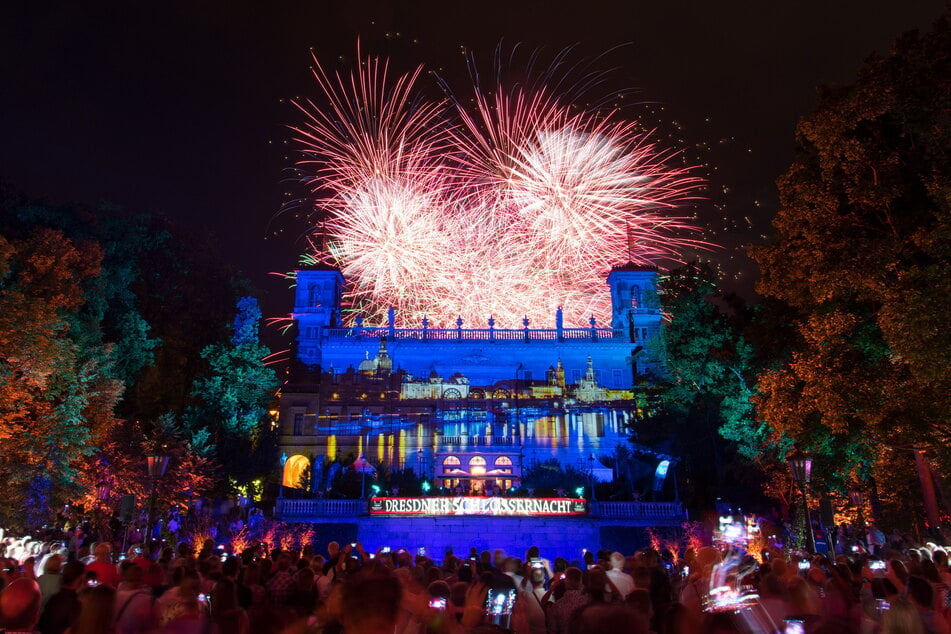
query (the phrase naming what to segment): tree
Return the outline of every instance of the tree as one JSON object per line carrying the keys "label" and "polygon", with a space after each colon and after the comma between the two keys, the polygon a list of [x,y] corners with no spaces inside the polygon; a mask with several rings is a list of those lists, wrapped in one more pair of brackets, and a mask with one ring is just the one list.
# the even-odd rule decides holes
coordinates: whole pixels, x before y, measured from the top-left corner
{"label": "tree", "polygon": [[[90,501],[97,482],[106,477],[115,492],[141,492],[143,439],[170,415],[177,422],[192,401],[193,380],[207,371],[209,362],[200,352],[227,337],[232,304],[242,284],[220,260],[210,241],[177,229],[163,217],[125,214],[109,208],[90,209],[76,205],[52,206],[32,201],[9,188],[0,186],[0,439],[5,443],[0,458],[0,483],[9,494],[0,498],[0,519],[7,527],[44,523],[52,509],[67,501]],[[218,474],[201,455],[210,439],[188,429],[188,443],[177,462],[194,475],[184,480],[169,479],[178,498],[188,498],[188,491],[208,491],[207,479]],[[263,429],[253,451],[246,444],[226,450],[225,455],[251,455],[250,465],[277,460],[263,449],[276,445],[271,431]],[[24,519],[22,508],[37,512]]]}
{"label": "tree", "polygon": [[239,484],[246,484],[253,479],[271,471],[277,458],[276,439],[270,429],[268,409],[279,383],[275,372],[263,362],[269,351],[259,340],[261,313],[256,300],[250,296],[239,299],[233,324],[231,340],[227,343],[217,343],[207,346],[201,354],[208,364],[208,372],[194,381],[192,396],[195,403],[186,413],[187,426],[193,435],[204,434],[208,437],[208,454],[223,466],[227,474]]}
{"label": "tree", "polygon": [[659,407],[636,422],[633,432],[638,442],[680,458],[684,462],[688,486],[684,489],[688,500],[703,506],[710,506],[716,497],[731,495],[748,500],[755,495],[755,489],[749,485],[757,479],[749,461],[761,456],[765,443],[763,425],[754,418],[751,398],[753,394],[752,381],[755,376],[754,351],[722,306],[726,303],[717,288],[714,275],[708,266],[691,264],[672,271],[661,281],[659,292],[664,313],[670,318],[656,347],[663,351],[666,375],[659,379]]}
{"label": "tree", "polygon": [[101,440],[85,471],[84,486],[85,496],[76,498],[90,506],[96,501],[94,497],[98,481],[106,481],[114,493],[135,494],[143,509],[151,491],[151,484],[147,476],[146,457],[150,451],[157,451],[170,457],[166,473],[158,483],[156,500],[159,508],[176,505],[183,507],[214,490],[217,464],[202,455],[201,448],[187,439],[180,422],[170,413],[148,423],[132,420],[118,421]]}
{"label": "tree", "polygon": [[951,238],[949,234],[951,128],[947,119],[951,100],[951,37],[947,12],[926,37],[908,33],[897,40],[891,55],[869,57],[852,86],[822,89],[815,112],[801,120],[796,131],[798,150],[794,163],[779,181],[780,209],[774,221],[775,234],[768,244],[751,249],[762,270],[759,293],[786,302],[797,315],[798,340],[789,361],[763,372],[759,379],[758,412],[777,433],[786,434],[817,455],[817,476],[832,487],[845,488],[851,479],[877,475],[900,447],[929,447],[944,474],[948,474],[951,431],[946,422],[951,396],[951,330],[946,326],[951,309]]}
{"label": "tree", "polygon": [[100,274],[101,251],[93,243],[74,243],[58,231],[39,229],[26,239],[8,240],[0,235],[0,443],[4,447],[0,466],[0,482],[5,492],[0,510],[0,518],[7,527],[38,524],[49,518],[51,511],[77,493],[84,459],[93,451],[93,440],[114,422],[113,410],[122,393],[122,384],[113,379],[110,366],[112,357],[109,346],[81,344],[85,333],[76,320],[84,303],[83,282]]}

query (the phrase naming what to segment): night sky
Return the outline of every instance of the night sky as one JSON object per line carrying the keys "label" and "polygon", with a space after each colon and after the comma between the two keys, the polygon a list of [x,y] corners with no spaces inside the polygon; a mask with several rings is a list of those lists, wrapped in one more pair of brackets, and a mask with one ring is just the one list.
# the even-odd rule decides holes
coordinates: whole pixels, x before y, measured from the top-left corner
{"label": "night sky", "polygon": [[292,296],[267,273],[292,269],[303,244],[304,222],[278,213],[291,188],[282,181],[293,161],[286,126],[301,120],[287,99],[316,93],[308,71],[310,47],[332,69],[351,64],[358,35],[367,50],[391,56],[398,70],[420,62],[452,79],[467,76],[463,48],[488,64],[498,44],[553,52],[574,45],[574,59],[590,59],[620,44],[600,61],[618,84],[634,89],[631,97],[649,126],[657,126],[696,163],[708,163],[709,190],[699,215],[714,239],[728,247],[714,257],[724,266],[726,284],[748,293],[756,271],[735,249],[767,232],[776,207],[775,180],[793,158],[795,120],[812,109],[817,83],[850,83],[864,58],[873,51],[886,52],[897,34],[913,28],[927,30],[945,6],[941,0],[881,0],[701,2],[695,0],[584,2],[467,1],[339,2],[35,2],[4,3],[0,13],[0,179],[35,198],[95,205],[104,200],[129,211],[163,212],[191,227],[210,227],[220,240],[222,252],[262,289],[265,314],[287,313]]}

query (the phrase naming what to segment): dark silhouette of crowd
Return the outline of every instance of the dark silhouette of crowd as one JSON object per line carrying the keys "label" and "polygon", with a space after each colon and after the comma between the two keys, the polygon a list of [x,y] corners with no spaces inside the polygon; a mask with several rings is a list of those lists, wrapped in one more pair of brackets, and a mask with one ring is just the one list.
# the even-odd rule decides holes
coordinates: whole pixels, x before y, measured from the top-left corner
{"label": "dark silhouette of crowd", "polygon": [[7,538],[4,542],[0,621],[4,631],[49,634],[289,634],[317,632],[324,634],[478,634],[489,631],[522,634],[676,634],[745,632],[816,633],[951,634],[948,627],[950,574],[947,551],[935,546],[881,553],[881,560],[868,553],[804,557],[773,550],[762,553],[763,561],[707,547],[676,554],[646,549],[629,555],[608,551],[586,552],[581,560],[571,561],[532,549],[514,556],[500,551],[445,552],[439,561],[405,548],[382,548],[370,554],[359,544],[329,543],[322,553],[310,546],[285,550],[255,542],[237,554],[209,539],[197,548],[184,541],[176,548],[135,545],[117,557],[108,542],[72,554],[59,543],[26,543]]}

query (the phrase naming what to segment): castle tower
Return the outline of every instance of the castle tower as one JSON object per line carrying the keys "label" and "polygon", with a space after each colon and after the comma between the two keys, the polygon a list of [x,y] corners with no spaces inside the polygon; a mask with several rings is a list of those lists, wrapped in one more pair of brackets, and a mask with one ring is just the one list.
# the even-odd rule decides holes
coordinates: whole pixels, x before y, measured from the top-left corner
{"label": "castle tower", "polygon": [[296,285],[295,304],[292,316],[298,326],[298,356],[307,366],[321,364],[320,343],[324,329],[341,326],[341,302],[344,280],[339,271],[333,268],[296,270]]}
{"label": "castle tower", "polygon": [[382,337],[380,341],[378,353],[374,359],[377,373],[382,376],[388,376],[392,373],[393,367],[393,362],[391,357],[389,356],[387,348],[386,337]]}
{"label": "castle tower", "polygon": [[620,330],[629,335],[630,341],[645,346],[647,341],[660,332],[661,320],[660,303],[657,294],[656,282],[658,276],[657,269],[653,267],[637,265],[630,263],[613,268],[607,278],[607,282],[611,289],[612,309],[611,326],[616,330]]}

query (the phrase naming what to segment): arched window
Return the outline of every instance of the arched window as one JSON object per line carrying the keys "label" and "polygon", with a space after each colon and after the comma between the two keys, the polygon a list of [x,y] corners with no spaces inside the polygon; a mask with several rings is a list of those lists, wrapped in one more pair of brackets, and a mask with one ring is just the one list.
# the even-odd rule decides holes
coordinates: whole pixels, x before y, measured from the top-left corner
{"label": "arched window", "polygon": [[450,399],[457,400],[462,398],[461,392],[455,388],[449,388],[442,393],[442,398],[446,399]]}
{"label": "arched window", "polygon": [[448,456],[441,462],[445,466],[459,466],[461,463],[459,458],[455,456]]}
{"label": "arched window", "polygon": [[304,455],[296,455],[289,457],[284,467],[282,482],[284,487],[301,488],[301,477],[305,469],[310,466],[310,461]]}
{"label": "arched window", "polygon": [[495,459],[495,466],[510,466],[513,464],[511,459],[507,456],[501,456]]}
{"label": "arched window", "polygon": [[485,458],[481,456],[473,456],[469,461],[469,467],[476,466],[485,466],[486,462]]}

